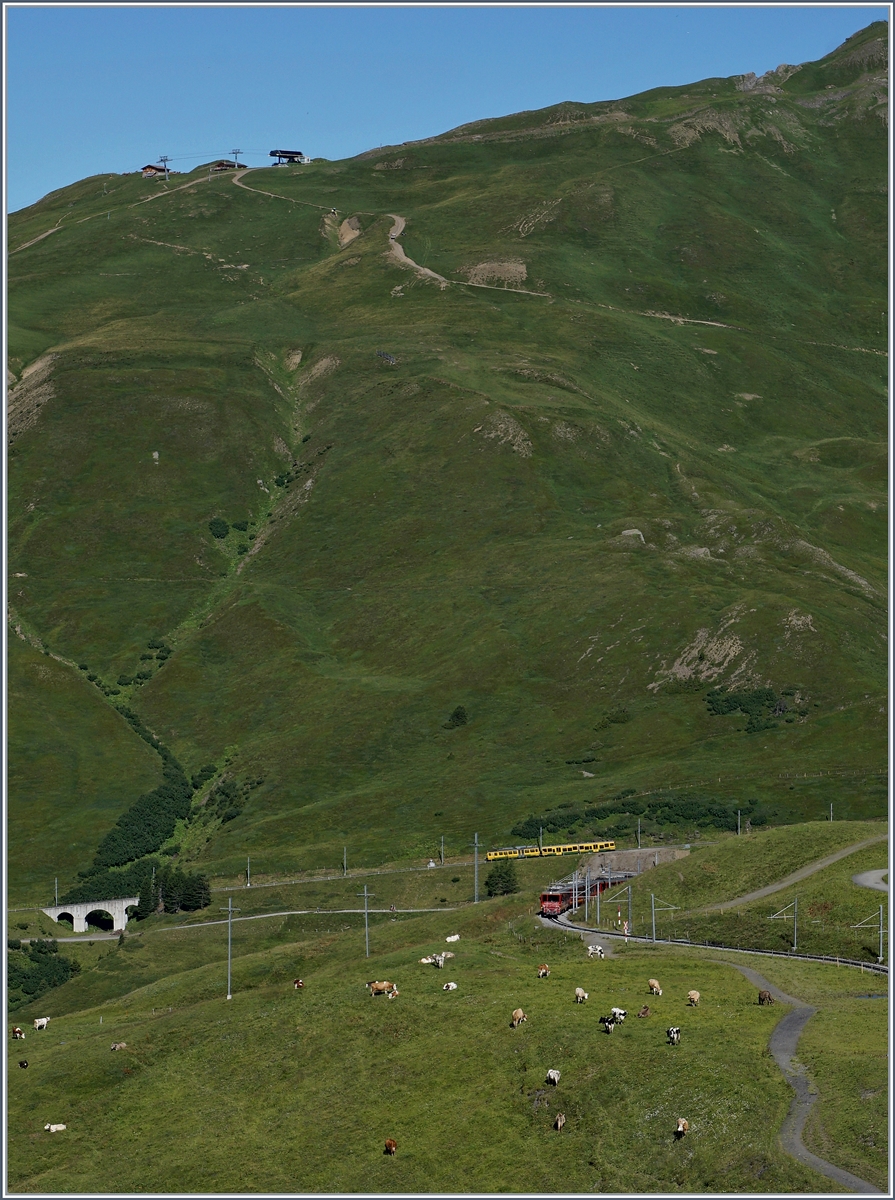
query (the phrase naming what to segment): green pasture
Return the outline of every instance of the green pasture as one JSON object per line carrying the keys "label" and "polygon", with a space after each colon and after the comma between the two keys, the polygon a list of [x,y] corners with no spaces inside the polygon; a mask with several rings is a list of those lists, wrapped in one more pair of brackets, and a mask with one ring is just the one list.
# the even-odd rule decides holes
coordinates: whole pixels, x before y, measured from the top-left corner
{"label": "green pasture", "polygon": [[[234,925],[233,1001],[225,1001],[226,926],[197,930],[148,930],[141,936],[87,948],[81,976],[38,1002],[39,1014],[52,1016],[46,1034],[28,1034],[28,1072],[10,1062],[10,1185],[22,1191],[176,1190],[186,1180],[197,1190],[284,1191],[451,1191],[460,1173],[469,1190],[604,1190],[823,1192],[835,1187],[780,1153],[775,1137],[792,1095],[766,1051],[767,1039],[783,1010],[759,1008],[753,987],[728,966],[666,948],[628,950],[603,962],[588,962],[578,938],[542,928],[517,900],[500,900],[452,914],[381,920],[371,931],[373,956],[364,960],[362,929],[312,917]],[[814,975],[812,1003],[855,993],[856,975]],[[284,1123],[308,1149],[297,1155],[266,1155],[262,1146]],[[461,934],[444,972],[418,963],[419,956],[442,949],[448,932]],[[370,997],[363,984],[372,977],[394,979],[401,993],[394,1002]],[[612,1004],[629,1009],[628,1021],[607,1038],[597,1020]],[[833,1062],[827,1072],[833,1110],[848,1082]],[[329,1115],[327,1146],[306,1136],[324,1110]],[[122,1119],[142,1129],[138,1148],[115,1134]],[[692,1132],[681,1144],[672,1137],[677,1117],[686,1115]],[[885,1045],[883,1028],[864,1032],[867,1051]],[[656,974],[664,985],[662,998],[648,998],[645,980]],[[43,1134],[43,1124],[60,1119],[69,1126],[64,1136]],[[682,1025],[681,1046],[666,1046],[665,1027]],[[695,985],[703,996],[698,1010],[686,1006],[686,992]],[[529,1019],[514,1032],[509,1015],[520,1005]],[[386,1136],[399,1142],[394,1162],[382,1154]],[[548,1068],[562,1071],[555,1091],[544,1083]],[[648,1000],[654,1015],[642,1022],[633,1015]],[[567,1115],[562,1134],[551,1129],[557,1110]],[[576,985],[590,992],[586,1005],[573,1003]],[[541,960],[552,966],[549,980],[535,978]],[[223,1118],[234,1122],[230,1139],[219,1136]],[[126,1041],[128,1050],[110,1056],[111,1041]],[[301,993],[291,987],[296,973],[306,981]],[[458,982],[457,992],[442,992],[446,979]],[[817,1059],[829,1060],[821,1038]]]}

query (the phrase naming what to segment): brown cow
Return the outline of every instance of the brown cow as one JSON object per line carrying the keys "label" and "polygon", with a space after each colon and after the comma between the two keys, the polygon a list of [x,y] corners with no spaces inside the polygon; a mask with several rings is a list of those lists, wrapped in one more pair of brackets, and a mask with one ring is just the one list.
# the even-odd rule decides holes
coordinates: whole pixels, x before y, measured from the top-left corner
{"label": "brown cow", "polygon": [[521,1008],[518,1008],[513,1011],[511,1024],[514,1029],[518,1027],[523,1022],[528,1021],[526,1016]]}
{"label": "brown cow", "polygon": [[648,1005],[644,1005],[638,1013],[637,1016],[640,1018],[645,1018],[651,1016],[651,1011]]}
{"label": "brown cow", "polygon": [[540,964],[537,969],[537,977],[542,978],[549,977],[550,973],[549,965],[545,964]]}
{"label": "brown cow", "polygon": [[564,1113],[558,1113],[555,1119],[553,1128],[560,1132],[565,1124],[566,1119]]}
{"label": "brown cow", "polygon": [[675,1131],[675,1137],[679,1140],[685,1136],[689,1130],[689,1124],[687,1120],[683,1118],[677,1118],[677,1127]]}
{"label": "brown cow", "polygon": [[383,994],[388,995],[394,991],[397,991],[395,984],[389,981],[370,981],[365,986],[369,988],[372,996]]}
{"label": "brown cow", "polygon": [[774,1004],[775,1002],[773,995],[768,990],[761,990],[758,994],[758,1003],[760,1006]]}
{"label": "brown cow", "polygon": [[397,1144],[395,1140],[388,1137],[385,1141],[385,1145],[384,1154],[391,1155],[396,1155]]}
{"label": "brown cow", "polygon": [[11,1031],[11,1035],[14,1040],[25,1040],[25,1035],[22,1029],[17,1026],[13,1026]]}
{"label": "brown cow", "polygon": [[293,985],[294,989],[301,989],[304,987],[303,980],[299,978],[299,979],[294,980]]}

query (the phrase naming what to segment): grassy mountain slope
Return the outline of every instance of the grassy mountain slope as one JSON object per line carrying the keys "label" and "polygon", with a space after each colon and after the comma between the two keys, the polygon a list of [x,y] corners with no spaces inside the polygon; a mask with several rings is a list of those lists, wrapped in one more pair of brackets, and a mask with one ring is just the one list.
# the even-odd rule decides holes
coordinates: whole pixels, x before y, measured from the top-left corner
{"label": "grassy mountain slope", "polygon": [[[210,873],[234,873],[248,852],[269,871],[338,860],[346,840],[359,864],[430,854],[442,833],[455,854],[472,839],[504,841],[518,818],[561,804],[678,783],[728,799],[762,798],[784,819],[820,816],[833,795],[841,818],[883,814],[879,782],[854,775],[845,789],[826,771],[885,766],[886,258],[885,26],[875,23],[820,62],[754,79],[712,80],[601,105],[571,104],[488,122],[353,160],[211,178],[203,168],[165,184],[133,176],[95,177],[56,192],[10,219],[10,595],[13,623],[71,674],[48,698],[61,741],[75,748],[90,704],[127,701],[191,772],[211,761],[238,780],[263,778],[237,818],[192,841],[189,855]],[[13,851],[28,863],[14,896],[45,900],[27,849],[28,795],[42,785],[25,710],[11,704]],[[750,734],[741,715],[711,716],[703,696],[715,685],[789,692],[789,718]],[[54,815],[99,804],[111,822],[146,786],[132,774],[130,795],[82,777],[44,801]],[[121,780],[143,748],[113,711],[117,735],[103,745]],[[405,254],[450,283],[422,277],[391,253],[392,213],[406,218]],[[174,652],[161,662],[147,644],[161,638]],[[223,540],[208,529],[215,516],[231,526]],[[469,723],[444,728],[458,704]],[[797,788],[780,774],[815,775]],[[606,723],[621,706],[631,720]]]}

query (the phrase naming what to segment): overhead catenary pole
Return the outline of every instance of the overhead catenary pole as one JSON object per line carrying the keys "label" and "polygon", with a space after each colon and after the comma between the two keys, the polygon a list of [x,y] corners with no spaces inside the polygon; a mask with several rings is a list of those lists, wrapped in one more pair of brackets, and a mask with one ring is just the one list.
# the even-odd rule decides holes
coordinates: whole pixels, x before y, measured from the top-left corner
{"label": "overhead catenary pole", "polygon": [[54,881],[55,903],[58,907],[58,877],[56,877]]}
{"label": "overhead catenary pole", "polygon": [[365,883],[363,893],[357,893],[358,896],[363,895],[364,899],[365,933],[365,955],[368,959],[370,955],[369,946],[368,902],[369,897],[376,894],[368,894],[368,885]]}
{"label": "overhead catenary pole", "polygon": [[796,896],[794,903],[794,930],[793,951],[797,950],[797,925],[798,903],[798,897]]}
{"label": "overhead catenary pole", "polygon": [[250,870],[250,856],[247,856],[246,886],[247,887],[251,887]]}
{"label": "overhead catenary pole", "polygon": [[440,854],[440,860],[442,867],[444,864],[444,835],[441,835]]}
{"label": "overhead catenary pole", "polygon": [[232,999],[231,982],[232,948],[232,915],[234,911],[239,912],[239,908],[234,909],[232,905],[232,895],[228,899],[228,908],[220,911],[226,911],[228,915],[228,949],[227,972],[227,995],[226,997],[228,1001]]}
{"label": "overhead catenary pole", "polygon": [[160,162],[164,165],[165,175],[166,183],[169,177],[169,173],[167,164],[170,160],[170,156],[162,155],[160,158]]}
{"label": "overhead catenary pole", "polygon": [[475,848],[474,853],[474,903],[478,903],[478,832],[475,833],[474,844]]}
{"label": "overhead catenary pole", "polygon": [[235,149],[231,151],[234,157],[234,163],[236,167],[239,167],[238,158],[239,154],[242,153],[241,149]]}
{"label": "overhead catenary pole", "polygon": [[347,876],[347,846],[343,846],[343,876]]}
{"label": "overhead catenary pole", "polygon": [[638,850],[642,849],[641,848],[641,819],[642,818],[638,817],[637,836],[637,842]]}
{"label": "overhead catenary pole", "polygon": [[629,933],[633,933],[632,902],[632,885],[628,884],[628,920],[627,924]]}
{"label": "overhead catenary pole", "polygon": [[740,836],[741,830],[741,811],[742,810],[738,809],[737,818],[737,835]]}
{"label": "overhead catenary pole", "polygon": [[655,942],[656,938],[655,911],[655,897],[651,892],[651,908],[652,930],[652,941]]}
{"label": "overhead catenary pole", "polygon": [[589,900],[590,894],[590,869],[587,865],[585,875],[585,925],[588,921]]}

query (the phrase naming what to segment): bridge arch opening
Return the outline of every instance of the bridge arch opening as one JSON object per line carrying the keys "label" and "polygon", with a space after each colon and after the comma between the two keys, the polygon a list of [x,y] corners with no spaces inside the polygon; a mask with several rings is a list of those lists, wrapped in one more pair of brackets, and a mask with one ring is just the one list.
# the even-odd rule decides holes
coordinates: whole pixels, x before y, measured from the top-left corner
{"label": "bridge arch opening", "polygon": [[85,922],[88,928],[92,927],[106,932],[110,932],[114,930],[115,926],[114,918],[105,909],[95,909],[86,915]]}
{"label": "bridge arch opening", "polygon": [[55,919],[58,924],[63,924],[70,927],[73,931],[74,927],[74,918],[73,914],[65,911],[59,913]]}

